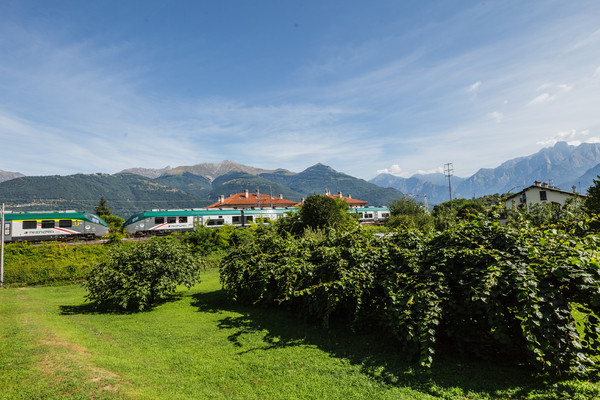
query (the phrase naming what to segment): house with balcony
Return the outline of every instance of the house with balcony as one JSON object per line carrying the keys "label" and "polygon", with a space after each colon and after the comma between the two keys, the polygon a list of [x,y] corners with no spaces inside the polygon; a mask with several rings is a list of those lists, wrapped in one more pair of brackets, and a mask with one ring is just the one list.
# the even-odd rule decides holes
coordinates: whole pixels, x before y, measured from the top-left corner
{"label": "house with balcony", "polygon": [[574,198],[585,198],[586,196],[576,192],[576,188],[574,185],[572,191],[566,191],[551,186],[547,183],[539,181],[535,181],[533,185],[526,188],[512,195],[506,199],[506,209],[508,210],[514,207],[523,208],[527,210],[534,204],[556,204],[562,206],[564,206],[567,200]]}

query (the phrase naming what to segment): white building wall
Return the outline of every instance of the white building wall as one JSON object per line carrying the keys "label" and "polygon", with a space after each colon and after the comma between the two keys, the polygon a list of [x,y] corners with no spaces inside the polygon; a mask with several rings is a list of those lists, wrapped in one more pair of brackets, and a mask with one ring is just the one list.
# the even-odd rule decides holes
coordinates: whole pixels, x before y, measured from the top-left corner
{"label": "white building wall", "polygon": [[[524,194],[525,196],[525,204],[528,209],[533,204],[538,204],[557,203],[563,206],[567,200],[578,195],[573,193],[555,191],[551,189],[542,187],[533,187],[525,190]],[[516,207],[524,203],[521,200],[523,196],[523,193],[517,197],[510,199],[506,204],[506,208],[509,209]],[[542,200],[540,193],[545,191],[546,195],[546,200]]]}

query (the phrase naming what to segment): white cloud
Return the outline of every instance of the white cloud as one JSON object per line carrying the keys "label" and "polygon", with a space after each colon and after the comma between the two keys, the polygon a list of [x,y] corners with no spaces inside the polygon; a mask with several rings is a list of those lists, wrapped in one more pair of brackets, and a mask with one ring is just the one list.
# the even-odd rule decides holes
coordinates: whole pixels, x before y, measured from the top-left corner
{"label": "white cloud", "polygon": [[544,93],[536,97],[528,103],[528,105],[532,105],[546,103],[550,101],[554,100],[555,96],[552,96],[548,93]]}
{"label": "white cloud", "polygon": [[546,83],[538,87],[537,91],[547,90],[546,91],[529,102],[528,105],[533,105],[538,104],[547,103],[556,99],[560,95],[570,91],[573,89],[573,85],[563,84],[558,84],[558,85]]}
{"label": "white cloud", "polygon": [[482,83],[481,81],[478,81],[473,84],[469,86],[468,91],[471,92],[477,92],[479,89]]}
{"label": "white cloud", "polygon": [[439,167],[437,168],[436,168],[428,170],[418,170],[414,173],[417,174],[428,174],[439,173],[443,173],[444,171],[443,167]]}
{"label": "white cloud", "polygon": [[388,168],[380,170],[377,170],[377,174],[381,174],[386,173],[384,174],[389,174],[406,178],[411,176],[411,175],[408,171],[404,171],[399,165],[395,164]]}
{"label": "white cloud", "polygon": [[595,71],[593,75],[594,78],[600,77],[600,65]]}
{"label": "white cloud", "polygon": [[536,143],[545,147],[554,145],[559,142],[563,141],[568,143],[568,144],[577,146],[583,143],[600,143],[600,138],[594,137],[580,138],[583,136],[588,136],[590,132],[589,130],[578,131],[574,129],[567,131],[559,132],[555,135],[538,142]]}
{"label": "white cloud", "polygon": [[398,164],[394,164],[389,168],[378,170],[376,174],[382,174],[384,173],[405,178],[408,178],[414,175],[418,174],[423,175],[437,173],[441,173],[444,171],[442,167],[427,170],[423,170],[419,169],[414,172],[410,172],[402,169]]}
{"label": "white cloud", "polygon": [[490,115],[495,121],[497,123],[501,123],[504,118],[504,114],[500,112],[495,111],[490,114]]}

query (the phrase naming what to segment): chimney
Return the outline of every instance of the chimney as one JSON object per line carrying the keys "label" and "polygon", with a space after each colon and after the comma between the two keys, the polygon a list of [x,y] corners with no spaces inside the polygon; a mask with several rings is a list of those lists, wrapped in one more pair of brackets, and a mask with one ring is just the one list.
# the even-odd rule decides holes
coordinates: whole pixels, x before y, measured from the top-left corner
{"label": "chimney", "polygon": [[544,188],[548,188],[548,183],[544,182],[542,184],[543,189]]}
{"label": "chimney", "polygon": [[572,187],[573,194],[574,192],[576,195],[577,192],[576,187],[574,184]]}
{"label": "chimney", "polygon": [[329,196],[330,194],[330,193],[329,189],[326,189],[326,195]]}
{"label": "chimney", "polygon": [[279,194],[279,199],[282,200],[283,199],[283,195],[281,194]]}
{"label": "chimney", "polygon": [[534,183],[535,183],[535,185],[539,187],[540,185],[541,187],[541,181],[536,180]]}
{"label": "chimney", "polygon": [[342,192],[338,192],[338,197],[341,198],[342,198]]}
{"label": "chimney", "polygon": [[348,196],[348,200],[349,199],[353,198],[351,196],[351,194],[348,194],[347,198]]}
{"label": "chimney", "polygon": [[250,197],[249,196],[249,192],[248,189],[245,189],[244,193],[245,197],[246,198]]}
{"label": "chimney", "polygon": [[219,201],[222,205],[224,202],[224,195],[220,195],[219,200]]}

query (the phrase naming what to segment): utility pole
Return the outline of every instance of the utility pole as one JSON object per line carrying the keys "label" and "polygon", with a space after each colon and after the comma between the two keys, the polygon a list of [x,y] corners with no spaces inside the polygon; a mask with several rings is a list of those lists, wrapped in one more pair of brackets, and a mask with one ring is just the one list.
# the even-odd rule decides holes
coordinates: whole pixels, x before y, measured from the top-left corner
{"label": "utility pole", "polygon": [[451,178],[453,175],[453,164],[451,163],[448,163],[444,164],[444,173],[445,175],[448,179],[449,189],[450,209],[452,209],[452,195],[451,182]]}
{"label": "utility pole", "polygon": [[2,203],[1,212],[1,223],[0,228],[1,232],[0,237],[1,237],[0,242],[1,242],[0,247],[1,248],[0,253],[0,287],[4,286],[3,285],[4,275],[4,250],[5,228],[4,204],[4,203]]}

